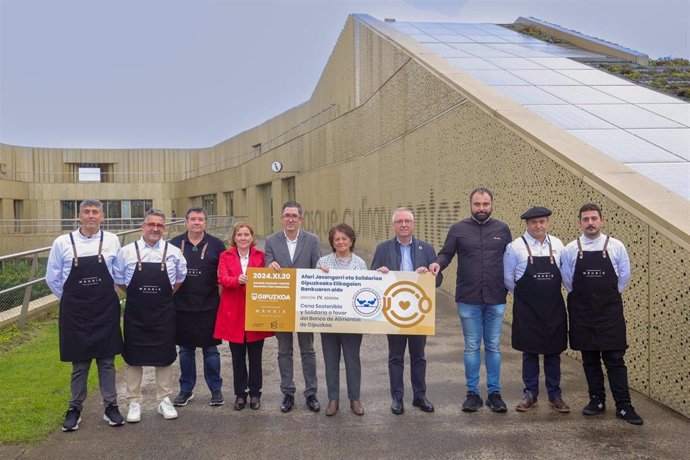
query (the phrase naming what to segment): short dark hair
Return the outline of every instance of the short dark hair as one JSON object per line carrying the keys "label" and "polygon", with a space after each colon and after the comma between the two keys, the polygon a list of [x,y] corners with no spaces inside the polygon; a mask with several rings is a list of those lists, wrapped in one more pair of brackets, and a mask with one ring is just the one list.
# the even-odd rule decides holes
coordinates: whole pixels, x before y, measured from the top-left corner
{"label": "short dark hair", "polygon": [[601,209],[597,204],[591,203],[587,203],[582,206],[579,211],[578,219],[582,219],[581,218],[583,212],[591,211],[595,211],[599,214],[599,218],[602,218],[602,213]]}
{"label": "short dark hair", "polygon": [[146,222],[148,217],[150,216],[154,216],[161,217],[164,221],[165,219],[165,215],[163,211],[159,209],[155,208],[151,208],[145,212],[143,221],[144,223]]}
{"label": "short dark hair", "polygon": [[477,194],[485,194],[489,195],[492,202],[493,202],[493,194],[490,189],[489,189],[485,187],[478,187],[471,192],[469,196],[471,202],[474,195]]}
{"label": "short dark hair", "polygon": [[288,201],[284,203],[282,207],[281,214],[285,211],[286,208],[297,208],[299,216],[301,217],[303,216],[301,204],[294,200],[288,200]]}
{"label": "short dark hair", "polygon": [[186,212],[185,216],[185,220],[188,220],[190,214],[194,212],[195,213],[202,213],[204,216],[205,221],[208,218],[207,213],[203,207],[190,207]]}
{"label": "short dark hair", "polygon": [[328,237],[333,252],[335,252],[334,242],[334,237],[336,232],[340,232],[345,234],[352,242],[351,251],[354,251],[355,247],[356,237],[355,233],[352,227],[344,223],[336,225],[330,229]]}
{"label": "short dark hair", "polygon": [[255,229],[250,223],[241,221],[234,224],[232,234],[231,233],[229,244],[230,242],[231,247],[236,247],[235,238],[238,231],[242,228],[247,228],[250,232],[252,239],[251,246],[255,246],[256,242]]}

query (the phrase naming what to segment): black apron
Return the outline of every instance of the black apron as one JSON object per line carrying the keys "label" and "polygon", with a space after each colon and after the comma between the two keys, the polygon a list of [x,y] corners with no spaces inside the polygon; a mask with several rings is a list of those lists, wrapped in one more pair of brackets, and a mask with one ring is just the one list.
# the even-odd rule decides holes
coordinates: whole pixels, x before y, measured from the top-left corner
{"label": "black apron", "polygon": [[70,273],[64,285],[59,310],[59,344],[61,361],[69,362],[90,360],[94,358],[107,358],[122,353],[123,346],[120,325],[120,302],[114,288],[114,281],[102,256],[103,239],[104,235],[102,230],[97,256],[78,257],[73,235],[69,233],[74,257]]}
{"label": "black apron", "polygon": [[570,320],[570,345],[573,350],[596,351],[624,350],[627,348],[625,323],[622,299],[618,289],[618,279],[611,261],[606,250],[610,238],[607,237],[602,251],[583,251],[579,237],[577,241],[579,252],[575,267],[573,279],[573,288],[568,297],[568,312]]}
{"label": "black apron", "polygon": [[176,344],[187,347],[200,347],[205,348],[220,344],[221,340],[213,338],[218,307],[220,300],[217,277],[217,267],[210,258],[206,256],[207,242],[200,249],[193,245],[185,252],[185,242],[183,238],[180,248],[187,262],[187,275],[183,284],[174,295],[174,302],[176,314]]}
{"label": "black apron", "polygon": [[549,256],[533,257],[527,241],[522,237],[528,252],[528,262],[523,275],[516,283],[514,293],[512,332],[512,345],[514,349],[527,353],[538,354],[553,354],[563,352],[567,347],[567,319],[565,305],[561,291],[561,273],[555,262],[551,244],[549,240]]}
{"label": "black apron", "polygon": [[138,262],[132,278],[127,288],[127,297],[124,315],[124,351],[123,356],[127,364],[137,366],[152,366],[163,367],[171,364],[176,360],[175,333],[175,314],[172,296],[173,292],[166,268],[166,260],[168,245],[166,241],[162,261],[142,263],[137,242],[134,242]]}

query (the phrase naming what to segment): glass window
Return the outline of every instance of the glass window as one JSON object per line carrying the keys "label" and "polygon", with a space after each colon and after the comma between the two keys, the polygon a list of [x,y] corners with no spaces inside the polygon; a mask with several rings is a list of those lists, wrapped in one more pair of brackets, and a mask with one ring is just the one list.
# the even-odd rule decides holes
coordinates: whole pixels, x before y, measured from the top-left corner
{"label": "glass window", "polygon": [[80,165],[78,171],[78,182],[101,182],[101,170],[100,166],[96,165]]}
{"label": "glass window", "polygon": [[75,221],[78,218],[77,213],[78,205],[77,201],[72,200],[68,201],[61,201],[61,230],[71,230]]}
{"label": "glass window", "polygon": [[234,197],[234,193],[232,192],[225,192],[226,202],[226,215],[229,216],[233,216],[234,214],[234,203],[233,201]]}
{"label": "glass window", "polygon": [[206,211],[209,216],[216,215],[216,194],[206,195],[202,197],[202,206]]}

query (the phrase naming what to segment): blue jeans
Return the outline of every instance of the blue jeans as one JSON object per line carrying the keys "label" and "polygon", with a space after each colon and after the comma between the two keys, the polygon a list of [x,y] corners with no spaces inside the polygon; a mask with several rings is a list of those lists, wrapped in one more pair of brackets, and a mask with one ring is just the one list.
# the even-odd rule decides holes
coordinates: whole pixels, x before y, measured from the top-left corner
{"label": "blue jeans", "polygon": [[457,302],[457,307],[460,318],[465,343],[464,360],[467,390],[479,394],[478,388],[481,360],[481,343],[484,339],[485,362],[487,377],[488,393],[500,392],[500,368],[501,364],[500,343],[505,308],[505,304],[489,305],[476,305]]}
{"label": "blue jeans", "polygon": [[[179,380],[181,392],[192,392],[195,386],[197,376],[195,354],[196,356],[196,348],[179,346],[180,378]],[[210,390],[215,391],[221,389],[223,381],[220,374],[220,353],[215,345],[203,349],[204,371],[205,380]]]}

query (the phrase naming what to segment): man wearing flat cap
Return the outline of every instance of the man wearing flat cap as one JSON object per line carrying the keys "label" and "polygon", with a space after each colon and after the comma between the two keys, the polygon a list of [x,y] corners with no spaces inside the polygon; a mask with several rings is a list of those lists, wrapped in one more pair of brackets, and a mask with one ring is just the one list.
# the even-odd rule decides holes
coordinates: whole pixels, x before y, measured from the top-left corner
{"label": "man wearing flat cap", "polygon": [[570,413],[570,408],[562,399],[560,385],[560,355],[567,347],[567,319],[565,305],[561,290],[561,256],[564,250],[564,244],[557,238],[548,234],[549,217],[552,213],[549,209],[542,207],[532,207],[520,216],[526,223],[526,232],[508,245],[504,257],[504,280],[506,288],[513,293],[512,347],[523,353],[522,360],[522,374],[525,387],[523,399],[516,406],[516,411],[525,412],[538,407],[539,381],[539,355],[543,354],[545,383],[551,408],[560,413]]}

